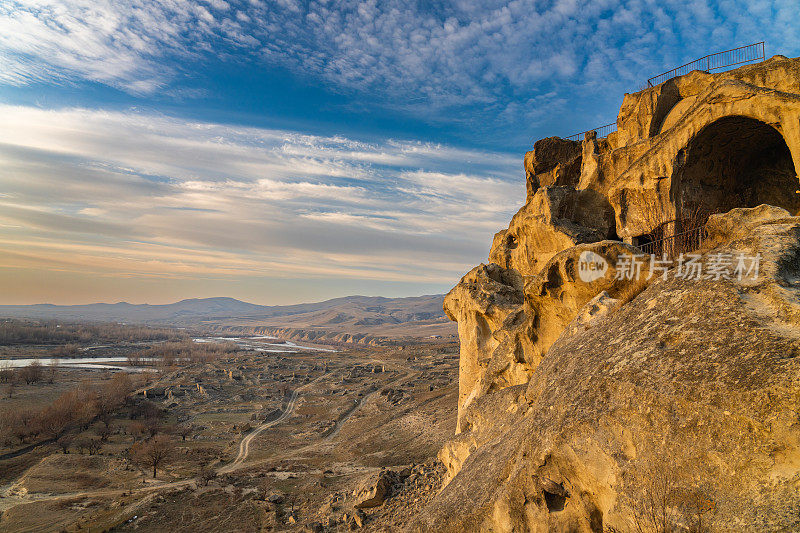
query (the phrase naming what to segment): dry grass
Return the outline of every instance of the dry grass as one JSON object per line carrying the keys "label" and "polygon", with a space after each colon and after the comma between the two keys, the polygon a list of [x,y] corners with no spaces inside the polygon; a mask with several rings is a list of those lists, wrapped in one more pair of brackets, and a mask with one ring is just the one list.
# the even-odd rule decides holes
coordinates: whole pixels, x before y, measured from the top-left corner
{"label": "dry grass", "polygon": [[124,461],[119,458],[96,455],[84,455],[76,453],[65,454],[61,453],[54,453],[27,471],[19,481],[30,493],[66,493],[84,490],[116,487],[120,487],[137,478],[136,473],[132,470],[124,471]]}

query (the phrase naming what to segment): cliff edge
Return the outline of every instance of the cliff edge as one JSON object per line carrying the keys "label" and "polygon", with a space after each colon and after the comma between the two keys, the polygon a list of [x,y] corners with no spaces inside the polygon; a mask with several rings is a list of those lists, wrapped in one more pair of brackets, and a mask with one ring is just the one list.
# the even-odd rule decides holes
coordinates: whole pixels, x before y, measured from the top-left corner
{"label": "cliff edge", "polygon": [[457,435],[439,452],[446,471],[442,488],[410,524],[414,531],[800,531],[800,279],[800,183],[800,60],[777,56],[762,63],[718,74],[695,72],[625,97],[617,120],[618,130],[602,140],[590,132],[581,143],[552,137],[538,141],[524,159],[529,192],[524,206],[494,239],[488,262],[469,271],[445,298],[445,313],[457,322],[461,344]]}

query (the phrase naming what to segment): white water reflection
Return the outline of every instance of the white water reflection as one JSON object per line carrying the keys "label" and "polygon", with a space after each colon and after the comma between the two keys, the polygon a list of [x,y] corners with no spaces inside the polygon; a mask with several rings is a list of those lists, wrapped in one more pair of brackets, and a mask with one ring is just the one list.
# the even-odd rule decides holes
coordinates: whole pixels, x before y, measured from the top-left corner
{"label": "white water reflection", "polygon": [[[5,359],[0,359],[0,368],[19,368],[28,366],[35,361],[44,366],[55,364],[60,367],[65,368],[124,371],[133,372],[154,371],[153,367],[143,366],[116,365],[112,363],[128,363],[128,357],[119,356],[101,357],[94,357],[58,358],[53,357]],[[281,341],[274,337],[266,336],[244,337],[231,337],[214,336],[193,338],[195,343],[210,343],[231,342],[235,343],[238,349],[254,351],[265,353],[296,353],[304,351],[337,352],[333,349],[300,345],[290,341]],[[264,341],[280,341],[278,342],[262,342]],[[140,361],[148,361],[143,357]]]}
{"label": "white water reflection", "polygon": [[[296,353],[302,351],[336,352],[336,349],[307,346],[297,344],[291,341],[284,341],[277,338],[268,336],[238,337],[213,336],[211,337],[204,337],[194,338],[193,341],[198,343],[227,342],[232,342],[236,344],[238,349],[269,353]],[[258,342],[260,341],[280,341],[278,342]]]}
{"label": "white water reflection", "polygon": [[20,368],[28,366],[34,362],[38,362],[45,367],[55,363],[58,367],[71,368],[109,370],[120,370],[132,372],[140,372],[146,370],[140,367],[123,366],[103,363],[118,363],[127,362],[127,357],[93,357],[89,358],[70,358],[66,359],[56,358],[39,358],[35,359],[31,358],[15,359],[0,359],[0,367]]}

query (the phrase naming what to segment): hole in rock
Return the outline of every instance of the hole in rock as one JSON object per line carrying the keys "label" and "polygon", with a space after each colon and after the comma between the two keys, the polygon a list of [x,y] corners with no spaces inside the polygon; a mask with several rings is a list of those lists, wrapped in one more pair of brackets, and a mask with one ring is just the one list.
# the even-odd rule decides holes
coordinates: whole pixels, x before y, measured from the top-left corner
{"label": "hole in rock", "polygon": [[643,234],[645,235],[640,235],[633,238],[633,245],[640,247],[652,243],[654,239],[652,234]]}
{"label": "hole in rock", "polygon": [[704,224],[710,213],[725,212],[738,207],[754,207],[764,203],[787,209],[792,214],[796,214],[800,208],[799,184],[791,154],[780,132],[769,124],[744,116],[730,116],[717,120],[704,128],[685,146],[685,156],[676,159],[677,168],[673,182],[679,225],[694,227]]}
{"label": "hole in rock", "polygon": [[561,511],[565,508],[567,497],[563,495],[549,492],[547,490],[543,490],[544,494],[545,502],[549,512],[556,512]]}
{"label": "hole in rock", "polygon": [[514,249],[516,248],[518,244],[518,240],[516,236],[512,234],[509,234],[506,238],[506,245],[508,249]]}

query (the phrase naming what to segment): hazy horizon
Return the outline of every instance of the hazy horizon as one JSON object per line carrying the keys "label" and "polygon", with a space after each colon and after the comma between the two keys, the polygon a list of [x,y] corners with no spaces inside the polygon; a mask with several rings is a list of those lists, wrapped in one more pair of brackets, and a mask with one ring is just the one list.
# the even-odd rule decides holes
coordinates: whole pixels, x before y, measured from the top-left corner
{"label": "hazy horizon", "polygon": [[433,294],[413,294],[400,296],[388,297],[378,294],[353,294],[318,300],[311,300],[299,302],[294,302],[290,304],[282,304],[262,303],[234,298],[228,296],[190,297],[178,300],[162,301],[97,301],[61,304],[55,304],[51,302],[40,302],[25,304],[0,304],[0,307],[12,307],[17,306],[21,307],[41,305],[53,305],[67,307],[76,306],[97,305],[115,305],[119,304],[138,305],[168,305],[191,301],[230,299],[235,300],[241,303],[250,304],[268,307],[271,306],[287,306],[299,304],[310,304],[345,298],[385,298],[389,299],[410,298],[418,298],[438,296],[443,296],[445,293],[437,293]]}

